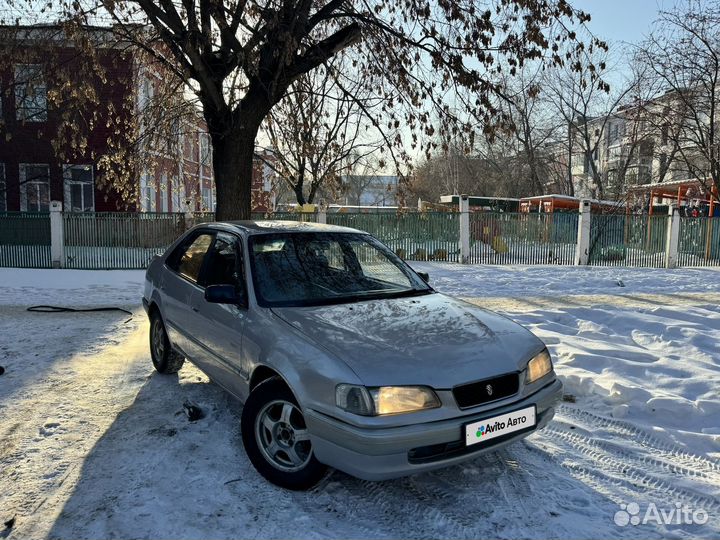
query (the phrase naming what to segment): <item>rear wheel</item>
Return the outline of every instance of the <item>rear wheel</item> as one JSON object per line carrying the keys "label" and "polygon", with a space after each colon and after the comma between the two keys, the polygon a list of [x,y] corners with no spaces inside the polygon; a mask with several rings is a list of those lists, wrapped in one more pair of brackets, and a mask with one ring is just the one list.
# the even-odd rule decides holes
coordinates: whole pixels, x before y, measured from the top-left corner
{"label": "rear wheel", "polygon": [[258,472],[272,483],[285,488],[295,490],[306,490],[317,484],[328,469],[315,458],[303,413],[292,393],[279,377],[274,377],[262,383],[251,393],[243,409],[241,422],[243,442],[249,458]]}
{"label": "rear wheel", "polygon": [[150,321],[151,325],[150,332],[150,344],[151,356],[154,367],[159,373],[170,374],[178,372],[184,363],[185,358],[173,350],[169,341],[165,327],[161,317],[156,309],[151,316]]}

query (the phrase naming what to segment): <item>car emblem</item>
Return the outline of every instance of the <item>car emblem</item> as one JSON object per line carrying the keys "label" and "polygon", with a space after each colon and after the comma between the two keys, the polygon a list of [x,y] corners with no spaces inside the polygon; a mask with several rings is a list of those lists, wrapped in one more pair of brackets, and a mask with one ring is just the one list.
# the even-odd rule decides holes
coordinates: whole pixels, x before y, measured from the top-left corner
{"label": "car emblem", "polygon": [[488,397],[489,395],[490,397],[493,393],[493,387],[489,384],[485,386]]}

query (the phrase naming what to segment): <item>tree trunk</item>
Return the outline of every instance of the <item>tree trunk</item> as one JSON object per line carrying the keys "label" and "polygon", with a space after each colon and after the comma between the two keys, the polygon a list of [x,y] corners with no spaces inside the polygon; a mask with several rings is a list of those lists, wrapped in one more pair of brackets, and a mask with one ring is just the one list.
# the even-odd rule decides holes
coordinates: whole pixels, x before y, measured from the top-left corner
{"label": "tree trunk", "polygon": [[303,186],[304,182],[302,179],[298,179],[297,183],[293,184],[293,190],[296,196],[296,200],[299,205],[303,206],[306,202],[303,191]]}
{"label": "tree trunk", "polygon": [[221,221],[251,219],[253,170],[253,160],[256,136],[259,128],[259,124],[245,124],[235,125],[225,131],[217,130],[208,122],[209,129],[212,134],[213,144],[213,163],[217,202],[216,213],[216,220]]}

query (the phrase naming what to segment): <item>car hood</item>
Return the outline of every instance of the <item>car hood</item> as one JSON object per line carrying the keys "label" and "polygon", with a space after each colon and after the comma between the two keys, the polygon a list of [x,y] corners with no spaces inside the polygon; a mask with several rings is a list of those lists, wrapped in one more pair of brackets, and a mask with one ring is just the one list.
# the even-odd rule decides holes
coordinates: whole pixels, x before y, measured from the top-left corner
{"label": "car hood", "polygon": [[346,363],[367,386],[397,385],[426,385],[439,389],[445,389],[464,383],[524,369],[528,360],[543,348],[542,342],[523,327],[500,315],[438,293],[415,297],[366,301],[337,305],[272,308],[273,313]]}

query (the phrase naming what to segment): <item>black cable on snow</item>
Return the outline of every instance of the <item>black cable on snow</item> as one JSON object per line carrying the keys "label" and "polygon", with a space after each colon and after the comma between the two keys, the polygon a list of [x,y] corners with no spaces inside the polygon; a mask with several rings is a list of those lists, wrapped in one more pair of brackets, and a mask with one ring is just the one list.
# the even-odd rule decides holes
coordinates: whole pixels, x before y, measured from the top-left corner
{"label": "black cable on snow", "polygon": [[127,322],[132,319],[133,313],[130,311],[122,308],[116,307],[79,308],[74,308],[58,306],[42,305],[37,305],[26,308],[28,312],[47,313],[97,312],[101,312],[118,311],[130,315],[130,319],[124,322]]}

